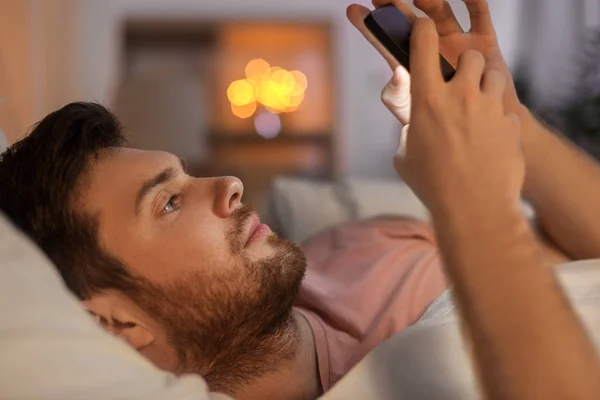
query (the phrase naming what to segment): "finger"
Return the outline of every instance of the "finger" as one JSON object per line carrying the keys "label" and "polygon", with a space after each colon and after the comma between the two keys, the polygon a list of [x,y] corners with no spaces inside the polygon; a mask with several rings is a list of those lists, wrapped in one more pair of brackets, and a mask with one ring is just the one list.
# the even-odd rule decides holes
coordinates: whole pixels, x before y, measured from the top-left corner
{"label": "finger", "polygon": [[373,7],[379,8],[389,4],[393,4],[397,8],[412,22],[416,21],[417,16],[409,4],[402,0],[372,0]]}
{"label": "finger", "polygon": [[382,102],[403,125],[409,124],[411,107],[410,82],[410,76],[407,70],[402,66],[398,66],[394,71],[393,76],[383,90],[381,96]]}
{"label": "finger", "polygon": [[425,13],[430,18],[435,22],[438,33],[440,37],[448,36],[454,34],[462,34],[463,31],[449,3],[444,0],[414,0],[414,5]]}
{"label": "finger", "polygon": [[354,4],[348,7],[346,12],[348,20],[352,23],[375,49],[381,54],[392,70],[396,68],[400,64],[375,37],[364,24],[364,20],[370,12],[370,10],[363,6]]}
{"label": "finger", "polygon": [[407,155],[407,141],[410,129],[410,125],[405,125],[402,129],[400,136],[397,150],[394,156],[394,166],[397,173],[401,179],[406,180],[407,176],[407,168],[408,166],[406,161]]}
{"label": "finger", "polygon": [[410,125],[406,124],[407,125],[404,125],[401,131],[398,148],[396,154],[397,159],[402,160],[403,160],[406,155],[406,149],[408,134],[409,129]]}
{"label": "finger", "polygon": [[507,83],[506,78],[500,71],[494,69],[490,69],[484,72],[481,83],[481,90],[485,93],[497,98],[502,99],[504,95]]}
{"label": "finger", "polygon": [[493,34],[495,32],[487,0],[463,0],[469,12],[471,25],[471,30],[473,33],[484,34]]}
{"label": "finger", "polygon": [[470,86],[476,87],[479,91],[482,81],[483,74],[485,67],[485,60],[482,54],[473,50],[468,50],[461,54],[458,61],[455,77],[453,80],[466,82]]}
{"label": "finger", "polygon": [[440,65],[439,46],[438,35],[433,22],[427,18],[418,18],[414,23],[410,41],[410,65],[412,84],[412,93],[414,97],[419,95],[441,87],[444,82],[441,72]]}

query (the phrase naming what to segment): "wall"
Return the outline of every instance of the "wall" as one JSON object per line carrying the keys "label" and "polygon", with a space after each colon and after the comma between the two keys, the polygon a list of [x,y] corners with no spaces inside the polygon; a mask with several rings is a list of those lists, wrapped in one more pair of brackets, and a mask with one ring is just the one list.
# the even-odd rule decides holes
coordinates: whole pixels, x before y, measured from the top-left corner
{"label": "wall", "polygon": [[[338,80],[336,123],[340,138],[337,151],[340,164],[340,173],[347,173],[355,175],[379,175],[392,173],[391,162],[382,164],[381,157],[364,157],[364,153],[375,154],[382,148],[389,154],[389,143],[394,140],[392,133],[397,129],[396,124],[379,103],[379,91],[386,77],[387,71],[379,57],[372,53],[369,45],[359,36],[345,19],[345,9],[348,2],[339,0],[305,0],[300,2],[272,0],[258,0],[252,1],[242,0],[202,1],[184,0],[165,2],[158,0],[114,0],[113,4],[122,19],[129,16],[138,18],[160,16],[208,19],[284,19],[311,20],[318,19],[331,22],[334,27],[334,46]],[[368,139],[363,132],[377,132]]]}
{"label": "wall", "polygon": [[78,0],[80,4],[80,12],[78,17],[80,65],[80,90],[79,95],[81,99],[98,101],[104,103],[111,103],[119,78],[121,23],[124,16],[115,0]]}
{"label": "wall", "polygon": [[31,33],[29,27],[30,6],[28,2],[17,0],[6,0],[0,4],[0,98],[4,99],[0,106],[0,125],[11,142],[25,127],[25,121],[31,120],[33,116],[33,93],[31,80],[32,70],[30,47]]}
{"label": "wall", "polygon": [[[390,75],[387,67],[376,53],[345,19],[345,9],[350,0],[306,0],[300,1],[256,0],[116,0],[5,0],[0,4],[0,57],[5,53],[10,54],[5,80],[11,83],[12,102],[17,108],[15,115],[23,126],[30,124],[50,109],[72,99],[95,100],[111,105],[119,73],[120,37],[121,23],[128,17],[164,16],[206,19],[267,18],[280,19],[324,19],[334,25],[334,43],[338,82],[337,126],[341,139],[338,150],[341,174],[365,177],[394,177],[391,158],[395,148],[399,126],[379,102],[380,91]],[[547,21],[568,21],[559,14],[575,10],[566,4],[585,4],[592,8],[599,0],[574,0],[569,2],[537,0],[536,5],[518,0],[491,0],[490,4],[502,48],[510,64],[514,64],[522,49],[535,50],[539,40],[551,45],[537,46],[550,52],[552,40],[567,44],[562,32]],[[547,55],[534,51],[540,73],[536,81],[542,96],[546,95],[543,88],[552,87],[566,60],[558,54],[549,67]],[[523,9],[527,3],[535,10],[529,17],[543,21],[528,26],[529,31],[520,28],[524,20]],[[461,0],[450,0],[462,24],[468,28],[468,16]],[[58,20],[66,29],[48,22],[51,15],[65,15]],[[31,20],[47,22],[37,27],[31,24]],[[60,53],[60,59],[48,52],[49,48]],[[361,4],[370,5],[370,0],[359,0]]]}
{"label": "wall", "polygon": [[[175,17],[214,19],[250,18],[267,19],[319,19],[330,21],[334,27],[334,37],[335,59],[337,68],[338,98],[336,121],[339,138],[338,155],[340,175],[367,176],[394,176],[391,160],[399,126],[379,102],[379,94],[389,75],[387,68],[381,59],[347,21],[345,17],[346,0],[305,0],[300,2],[272,0],[257,0],[190,1],[184,0],[165,2],[158,0],[116,0],[116,5],[121,15],[140,17],[162,15],[168,15]],[[361,4],[370,5],[370,1],[364,0]]]}
{"label": "wall", "polygon": [[79,13],[79,0],[5,0],[0,3],[0,97],[6,97],[5,104],[0,104],[0,121],[10,142],[23,135],[30,126],[49,112],[68,102],[78,98],[80,78],[79,73],[78,30],[76,25]]}
{"label": "wall", "polygon": [[578,74],[582,61],[587,29],[597,29],[600,25],[600,0],[571,0],[567,2],[556,1],[552,3],[552,7],[546,7],[547,0],[530,0],[523,6],[523,17],[528,21],[527,26],[523,28],[523,58],[527,60],[529,68],[529,74],[536,105],[541,108],[552,109],[570,100],[577,95],[576,84],[579,78]]}
{"label": "wall", "polygon": [[[87,75],[90,79],[84,85],[90,89],[85,95],[109,102],[111,78],[117,76],[118,52],[114,49],[119,46],[114,33],[121,21],[128,17],[138,18],[160,16],[209,19],[265,18],[282,19],[321,19],[330,21],[335,27],[334,45],[338,79],[337,127],[340,137],[338,152],[340,164],[339,174],[360,177],[395,177],[391,161],[400,126],[379,101],[380,92],[390,75],[387,66],[373,49],[345,19],[345,10],[349,0],[314,0],[292,1],[270,0],[222,0],[218,1],[198,0],[174,0],[167,2],[160,0],[107,0],[102,7],[97,5],[90,8],[88,13],[96,18],[93,26],[88,26],[86,36],[90,40],[102,42],[102,46],[86,45],[89,55],[82,57],[88,61]],[[492,0],[491,4],[502,47],[512,60],[517,45],[516,20],[518,0]],[[461,0],[452,0],[460,21],[468,28],[468,16]],[[360,0],[355,2],[371,7],[370,0]],[[98,4],[93,0],[83,0],[87,2]]]}

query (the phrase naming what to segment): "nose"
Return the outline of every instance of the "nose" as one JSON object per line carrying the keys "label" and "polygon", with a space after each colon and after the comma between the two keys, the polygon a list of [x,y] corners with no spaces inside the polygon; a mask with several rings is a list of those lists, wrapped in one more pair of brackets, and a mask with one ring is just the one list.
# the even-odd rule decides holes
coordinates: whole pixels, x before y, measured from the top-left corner
{"label": "nose", "polygon": [[241,203],[244,188],[241,180],[235,177],[221,177],[216,179],[215,183],[216,187],[216,193],[214,207],[214,213],[223,218],[227,218],[232,214],[234,210],[238,208]]}

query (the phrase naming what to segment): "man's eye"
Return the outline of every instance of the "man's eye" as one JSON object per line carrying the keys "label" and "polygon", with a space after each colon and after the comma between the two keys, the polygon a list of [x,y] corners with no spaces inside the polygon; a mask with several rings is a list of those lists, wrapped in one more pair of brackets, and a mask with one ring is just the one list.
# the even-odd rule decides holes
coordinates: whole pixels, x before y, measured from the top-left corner
{"label": "man's eye", "polygon": [[169,198],[169,200],[164,207],[161,212],[163,214],[167,214],[177,210],[179,207],[179,197],[178,195],[174,195]]}

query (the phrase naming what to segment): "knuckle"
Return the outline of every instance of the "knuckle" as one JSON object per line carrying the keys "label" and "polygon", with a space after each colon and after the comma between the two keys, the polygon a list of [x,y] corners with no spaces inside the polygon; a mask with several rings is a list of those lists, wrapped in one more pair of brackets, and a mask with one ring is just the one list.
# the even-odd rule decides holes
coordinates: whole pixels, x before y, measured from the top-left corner
{"label": "knuckle", "polygon": [[432,20],[428,18],[423,17],[421,18],[417,18],[414,23],[414,29],[417,30],[424,30],[431,32],[431,31],[436,32],[435,29],[435,24]]}
{"label": "knuckle", "polygon": [[485,61],[484,57],[481,53],[477,51],[472,49],[469,49],[465,51],[465,52],[461,54],[460,58],[463,63],[467,64],[471,64],[480,65],[485,63]]}
{"label": "knuckle", "polygon": [[427,0],[414,0],[414,5],[419,9],[424,12],[426,12],[430,11],[435,8],[438,3],[437,1]]}

